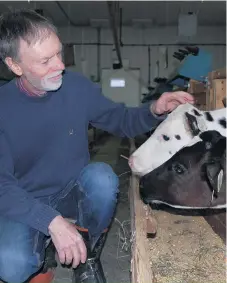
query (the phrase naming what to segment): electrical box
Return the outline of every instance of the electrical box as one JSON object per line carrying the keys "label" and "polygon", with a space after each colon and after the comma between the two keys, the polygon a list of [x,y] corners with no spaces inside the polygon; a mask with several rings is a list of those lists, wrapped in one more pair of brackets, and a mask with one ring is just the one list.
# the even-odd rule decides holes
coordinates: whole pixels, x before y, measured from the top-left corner
{"label": "electrical box", "polygon": [[188,37],[195,36],[197,32],[197,15],[193,13],[190,13],[186,14],[181,14],[179,15],[178,24],[178,34],[179,36],[183,36]]}
{"label": "electrical box", "polygon": [[104,95],[110,99],[115,102],[122,103],[129,107],[138,107],[140,104],[140,84],[139,80],[140,76],[140,70],[136,70],[112,69],[102,69],[102,78],[101,82],[103,95]]}

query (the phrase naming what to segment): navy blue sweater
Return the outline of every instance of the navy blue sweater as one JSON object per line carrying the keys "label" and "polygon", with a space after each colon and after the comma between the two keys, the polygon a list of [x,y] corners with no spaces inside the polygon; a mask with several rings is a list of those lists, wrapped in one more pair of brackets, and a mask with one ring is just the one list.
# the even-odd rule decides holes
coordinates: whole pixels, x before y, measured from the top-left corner
{"label": "navy blue sweater", "polygon": [[49,92],[43,97],[34,97],[28,96],[17,87],[15,79],[0,88],[0,215],[30,226],[48,235],[48,225],[60,213],[43,201],[44,198],[58,193],[73,179],[77,178],[81,170],[89,161],[88,138],[88,126],[89,122],[96,127],[122,137],[132,137],[148,131],[159,123],[164,118],[156,117],[150,113],[148,105],[141,108],[126,108],[123,104],[115,103],[103,96],[99,87],[80,74],[65,72],[61,88],[57,91]]}

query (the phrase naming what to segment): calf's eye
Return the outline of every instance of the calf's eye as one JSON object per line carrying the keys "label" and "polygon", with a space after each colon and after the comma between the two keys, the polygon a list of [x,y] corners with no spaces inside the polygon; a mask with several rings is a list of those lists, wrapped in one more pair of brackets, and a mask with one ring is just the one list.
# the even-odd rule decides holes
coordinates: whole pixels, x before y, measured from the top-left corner
{"label": "calf's eye", "polygon": [[186,170],[185,166],[180,163],[175,162],[175,163],[172,164],[172,169],[175,173],[179,174],[183,174]]}

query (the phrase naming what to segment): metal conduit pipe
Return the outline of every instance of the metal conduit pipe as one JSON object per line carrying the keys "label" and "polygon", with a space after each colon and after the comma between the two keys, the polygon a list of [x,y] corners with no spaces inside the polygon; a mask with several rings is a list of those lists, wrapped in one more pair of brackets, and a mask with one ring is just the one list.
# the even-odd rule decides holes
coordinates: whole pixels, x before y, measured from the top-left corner
{"label": "metal conduit pipe", "polygon": [[[203,43],[205,44],[197,43],[192,43],[180,44],[172,43],[174,44],[169,43],[155,44],[130,44],[124,43],[123,46],[132,47],[141,47],[164,46],[177,46],[175,47],[182,46],[217,46],[226,46],[226,44],[224,43],[209,43],[211,44]],[[100,43],[96,42],[90,43],[83,43],[75,42],[77,43],[70,42],[70,44],[75,45],[81,45],[81,44],[89,46],[97,46],[98,44],[102,46],[111,46],[114,44],[110,43]]]}
{"label": "metal conduit pipe", "polygon": [[57,5],[66,18],[70,24],[71,25],[77,27],[79,26],[73,22],[72,21],[69,17],[65,10],[64,9],[58,1],[55,1]]}
{"label": "metal conduit pipe", "polygon": [[101,61],[100,51],[101,45],[100,47],[101,35],[101,29],[99,26],[97,29],[97,42],[98,40],[97,49],[97,81],[99,82],[101,79],[101,64],[100,60]]}
{"label": "metal conduit pipe", "polygon": [[114,42],[115,47],[119,63],[121,69],[122,65],[122,59],[120,49],[120,45],[118,40],[117,29],[116,25],[114,12],[113,7],[115,6],[112,1],[107,1],[108,8],[109,14],[109,18],[110,26],[112,31]]}

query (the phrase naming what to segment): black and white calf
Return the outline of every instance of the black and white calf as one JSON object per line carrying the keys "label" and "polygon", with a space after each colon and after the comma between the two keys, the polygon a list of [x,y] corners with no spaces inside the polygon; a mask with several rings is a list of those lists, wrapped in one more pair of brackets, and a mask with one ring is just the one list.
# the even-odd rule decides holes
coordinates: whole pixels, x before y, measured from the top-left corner
{"label": "black and white calf", "polygon": [[186,146],[189,146],[201,141],[200,134],[206,131],[210,131],[214,130],[220,133],[224,137],[226,137],[226,108],[209,111],[201,111],[192,105],[187,103],[179,106],[171,113],[168,116],[155,130],[153,134],[129,157],[129,165],[133,173],[142,177],[163,164],[176,154],[180,150]]}
{"label": "black and white calf", "polygon": [[216,131],[207,131],[200,134],[200,141],[191,146],[184,147],[171,158],[156,169],[140,178],[140,193],[142,200],[146,203],[163,203],[175,208],[192,209],[197,209],[214,208],[212,209],[226,208],[226,138]]}

